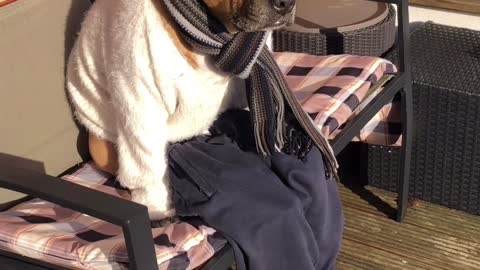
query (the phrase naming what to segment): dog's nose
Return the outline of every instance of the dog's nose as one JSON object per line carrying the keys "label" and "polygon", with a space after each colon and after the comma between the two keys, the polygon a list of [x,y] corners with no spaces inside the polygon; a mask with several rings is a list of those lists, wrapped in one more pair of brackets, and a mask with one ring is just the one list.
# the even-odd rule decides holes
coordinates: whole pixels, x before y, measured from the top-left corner
{"label": "dog's nose", "polygon": [[277,11],[278,12],[283,15],[287,14],[292,11],[296,3],[296,0],[271,0],[273,1],[273,5],[274,7]]}

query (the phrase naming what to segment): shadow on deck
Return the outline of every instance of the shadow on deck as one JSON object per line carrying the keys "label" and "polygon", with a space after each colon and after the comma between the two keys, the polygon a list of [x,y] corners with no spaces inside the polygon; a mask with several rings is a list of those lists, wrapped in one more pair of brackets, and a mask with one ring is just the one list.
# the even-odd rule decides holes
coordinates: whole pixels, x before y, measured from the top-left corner
{"label": "shadow on deck", "polygon": [[340,189],[346,220],[344,239],[342,250],[337,266],[339,270],[347,270],[364,269],[373,270],[377,269],[448,270],[457,270],[480,269],[480,217],[467,214],[440,206],[420,201],[415,202],[409,209],[405,222],[401,224],[394,221],[391,217],[395,212],[395,194],[372,188],[360,189],[356,187],[341,185]]}
{"label": "shadow on deck", "polygon": [[365,148],[359,144],[352,144],[347,151],[339,156],[343,184],[339,186],[345,213],[346,223],[342,251],[337,264],[337,270],[354,270],[358,269],[373,270],[466,270],[480,270],[480,216],[475,216],[422,201],[414,201],[408,209],[407,216],[403,223],[396,223],[393,218],[396,213],[396,194],[371,187],[363,188],[367,183],[366,161]]}

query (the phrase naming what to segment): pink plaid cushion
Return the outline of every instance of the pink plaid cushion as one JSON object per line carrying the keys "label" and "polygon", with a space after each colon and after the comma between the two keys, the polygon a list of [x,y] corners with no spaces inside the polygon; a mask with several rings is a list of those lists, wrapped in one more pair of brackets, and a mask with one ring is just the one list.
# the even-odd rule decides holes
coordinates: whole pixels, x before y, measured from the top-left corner
{"label": "pink plaid cushion", "polygon": [[[378,94],[383,88],[379,87],[379,91],[369,94],[369,90],[385,75],[394,74],[397,70],[395,66],[387,60],[375,57],[344,55],[316,56],[299,53],[282,52],[274,53],[274,57],[279,65],[282,72],[286,77],[288,83],[306,112],[311,116],[317,126],[326,137],[333,139],[340,132],[342,128],[359,110],[363,101]],[[400,145],[401,129],[399,113],[399,104],[396,100],[383,108],[366,126],[354,140],[372,144],[387,145]]]}
{"label": "pink plaid cushion", "polygon": [[[76,269],[128,269],[128,256],[121,228],[117,226],[39,199],[34,199],[0,213],[0,249],[5,250],[65,267]],[[213,254],[224,246],[226,242],[215,230],[205,226],[195,227],[186,223],[177,223],[159,228],[152,228],[159,269],[195,269],[211,258]],[[119,187],[115,179],[97,170],[91,163],[87,163],[74,173],[64,176],[65,180],[120,197],[129,199],[129,194]]]}

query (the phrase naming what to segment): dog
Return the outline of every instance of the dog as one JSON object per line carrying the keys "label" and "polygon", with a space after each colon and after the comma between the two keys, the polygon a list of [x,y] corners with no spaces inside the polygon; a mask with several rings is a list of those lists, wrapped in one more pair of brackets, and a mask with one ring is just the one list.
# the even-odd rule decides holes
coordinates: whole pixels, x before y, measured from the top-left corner
{"label": "dog", "polygon": [[[89,151],[98,169],[116,175],[120,184],[130,190],[133,201],[147,206],[151,218],[157,220],[174,216],[175,211],[171,203],[168,184],[166,149],[167,144],[186,140],[204,133],[224,110],[247,107],[244,81],[215,69],[209,64],[208,57],[196,51],[184,41],[178,32],[173,20],[160,0],[97,0],[87,15],[69,58],[67,70],[67,87],[76,118],[89,131]],[[211,15],[221,22],[229,32],[271,31],[292,23],[295,11],[295,0],[202,0]]]}

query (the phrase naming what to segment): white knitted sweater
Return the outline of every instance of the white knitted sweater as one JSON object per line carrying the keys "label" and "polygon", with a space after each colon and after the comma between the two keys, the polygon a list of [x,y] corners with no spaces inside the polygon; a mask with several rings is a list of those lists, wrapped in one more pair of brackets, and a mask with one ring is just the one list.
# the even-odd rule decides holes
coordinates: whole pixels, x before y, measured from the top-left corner
{"label": "white knitted sweater", "polygon": [[165,175],[166,163],[165,151],[167,143],[187,139],[202,133],[210,126],[220,112],[228,108],[246,106],[245,95],[241,88],[243,83],[218,72],[213,72],[202,57],[198,59],[202,64],[199,69],[193,69],[181,55],[168,35],[161,20],[154,0],[97,0],[86,16],[80,33],[69,59],[67,77],[67,85],[69,96],[74,106],[76,118],[92,133],[99,137],[115,143],[119,157],[118,179],[123,186],[132,189],[133,200],[148,206],[153,217],[163,217],[168,207],[168,180]]}

